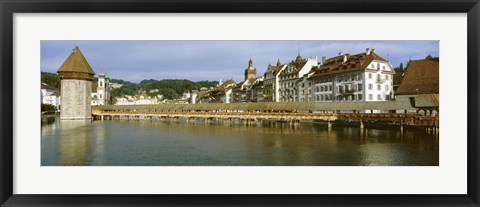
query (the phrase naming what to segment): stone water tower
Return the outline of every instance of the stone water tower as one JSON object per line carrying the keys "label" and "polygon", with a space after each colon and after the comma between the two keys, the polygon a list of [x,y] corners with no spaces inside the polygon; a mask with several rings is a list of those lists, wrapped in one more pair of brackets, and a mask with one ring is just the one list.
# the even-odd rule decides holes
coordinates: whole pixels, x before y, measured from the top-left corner
{"label": "stone water tower", "polygon": [[61,99],[60,120],[80,120],[91,119],[91,103],[92,81],[95,73],[78,47],[75,47],[74,49],[61,66],[57,72],[61,81]]}

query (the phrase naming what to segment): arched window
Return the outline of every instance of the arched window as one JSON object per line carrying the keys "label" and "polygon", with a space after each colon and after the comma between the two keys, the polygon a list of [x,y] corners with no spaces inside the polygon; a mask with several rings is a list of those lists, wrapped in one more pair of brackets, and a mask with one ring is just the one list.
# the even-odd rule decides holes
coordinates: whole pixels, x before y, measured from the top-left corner
{"label": "arched window", "polygon": [[103,87],[103,81],[100,81],[99,84],[100,84],[99,87]]}

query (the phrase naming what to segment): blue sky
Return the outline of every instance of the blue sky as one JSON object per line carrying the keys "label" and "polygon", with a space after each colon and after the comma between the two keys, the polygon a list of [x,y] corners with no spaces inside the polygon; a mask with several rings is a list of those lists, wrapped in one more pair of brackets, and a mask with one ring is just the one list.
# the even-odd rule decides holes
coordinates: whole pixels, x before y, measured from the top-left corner
{"label": "blue sky", "polygon": [[299,50],[303,58],[317,57],[320,62],[322,56],[331,57],[335,56],[340,52],[354,54],[364,52],[366,48],[375,48],[376,53],[390,61],[395,68],[403,61],[404,65],[410,59],[423,59],[428,55],[439,56],[439,41],[434,40],[430,41],[152,41],[141,40],[137,41],[112,41],[100,40],[78,41],[54,40],[43,40],[41,44],[41,71],[56,72],[75,46],[79,46],[88,61],[97,74],[101,71],[105,72],[112,78],[138,82],[144,79],[187,79],[195,81],[204,80],[224,80],[232,78],[237,82],[243,80],[243,71],[251,58],[259,76],[265,72],[269,63],[275,64],[278,58],[283,63],[294,60]]}

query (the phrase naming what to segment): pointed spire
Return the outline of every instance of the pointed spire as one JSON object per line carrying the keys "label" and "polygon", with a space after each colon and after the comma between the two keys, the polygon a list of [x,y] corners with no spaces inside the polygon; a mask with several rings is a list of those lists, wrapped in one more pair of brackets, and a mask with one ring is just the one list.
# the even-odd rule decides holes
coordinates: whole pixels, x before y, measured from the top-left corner
{"label": "pointed spire", "polygon": [[296,58],[296,62],[301,62],[302,60],[302,58],[300,54],[300,51],[298,51],[298,54]]}
{"label": "pointed spire", "polygon": [[92,75],[96,74],[95,73],[91,66],[89,64],[84,56],[78,46],[76,46],[58,70],[57,73],[70,73],[70,72],[87,74]]}
{"label": "pointed spire", "polygon": [[252,59],[249,59],[248,68],[249,68],[253,67],[253,63]]}
{"label": "pointed spire", "polygon": [[279,59],[278,57],[277,62],[277,66],[280,66],[281,64],[280,60]]}

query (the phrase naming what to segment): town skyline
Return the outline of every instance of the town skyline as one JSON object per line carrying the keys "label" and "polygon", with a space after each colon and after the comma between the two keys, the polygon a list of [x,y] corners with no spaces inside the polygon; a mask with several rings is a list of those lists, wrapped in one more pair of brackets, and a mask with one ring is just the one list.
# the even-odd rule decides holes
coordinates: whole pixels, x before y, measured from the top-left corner
{"label": "town skyline", "polygon": [[237,82],[243,80],[243,70],[247,67],[249,58],[253,60],[253,65],[257,70],[257,75],[262,76],[269,64],[275,65],[278,59],[283,63],[287,63],[295,59],[299,51],[303,58],[316,58],[320,62],[323,55],[328,58],[337,56],[339,52],[353,54],[365,52],[365,48],[374,48],[379,55],[389,60],[394,68],[403,62],[405,68],[407,60],[422,59],[429,55],[434,56],[439,56],[439,41],[433,41],[106,41],[102,40],[82,41],[67,41],[50,40],[41,42],[41,71],[55,73],[66,58],[65,54],[69,53],[75,46],[79,46],[86,54],[90,64],[97,71],[107,73],[111,78],[124,80],[136,83],[146,79],[160,80],[165,79],[186,79],[194,81],[208,80],[213,81],[232,79]]}

